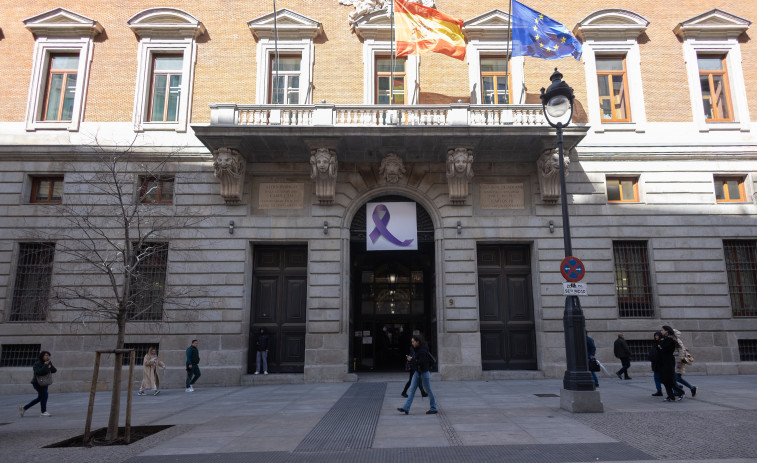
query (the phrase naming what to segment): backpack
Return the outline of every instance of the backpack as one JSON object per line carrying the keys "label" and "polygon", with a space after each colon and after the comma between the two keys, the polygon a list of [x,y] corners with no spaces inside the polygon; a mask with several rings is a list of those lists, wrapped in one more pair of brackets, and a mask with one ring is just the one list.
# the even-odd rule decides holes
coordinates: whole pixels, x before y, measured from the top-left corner
{"label": "backpack", "polygon": [[692,354],[686,349],[684,349],[684,351],[680,359],[681,363],[685,364],[686,365],[692,365],[694,360],[694,358]]}

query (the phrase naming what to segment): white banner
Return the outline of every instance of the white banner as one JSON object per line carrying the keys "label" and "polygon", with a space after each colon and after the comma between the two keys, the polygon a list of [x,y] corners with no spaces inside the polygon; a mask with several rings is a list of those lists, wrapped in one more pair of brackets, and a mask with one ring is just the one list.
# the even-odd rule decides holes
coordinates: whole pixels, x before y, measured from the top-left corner
{"label": "white banner", "polygon": [[586,283],[576,282],[563,282],[564,294],[565,295],[585,296],[588,295],[588,288]]}
{"label": "white banner", "polygon": [[366,203],[366,251],[392,250],[418,250],[416,207],[416,202],[388,202],[384,203]]}

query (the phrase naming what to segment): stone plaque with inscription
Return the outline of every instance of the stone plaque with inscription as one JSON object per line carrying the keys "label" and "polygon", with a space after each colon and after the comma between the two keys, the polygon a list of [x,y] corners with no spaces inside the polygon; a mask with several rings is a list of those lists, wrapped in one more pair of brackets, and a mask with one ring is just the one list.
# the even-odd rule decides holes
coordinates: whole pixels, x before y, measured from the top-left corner
{"label": "stone plaque with inscription", "polygon": [[481,209],[495,209],[499,210],[516,209],[524,209],[524,187],[523,183],[508,183],[504,184],[480,184],[480,205]]}
{"label": "stone plaque with inscription", "polygon": [[258,205],[259,209],[302,209],[304,206],[304,183],[261,183],[259,188]]}

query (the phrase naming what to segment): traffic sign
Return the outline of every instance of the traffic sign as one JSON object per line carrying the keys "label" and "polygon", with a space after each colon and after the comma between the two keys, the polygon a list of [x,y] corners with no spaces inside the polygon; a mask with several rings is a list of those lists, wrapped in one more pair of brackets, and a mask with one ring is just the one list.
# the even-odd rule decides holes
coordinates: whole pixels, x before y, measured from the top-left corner
{"label": "traffic sign", "polygon": [[585,268],[580,259],[572,256],[568,256],[563,259],[560,266],[560,272],[565,279],[570,282],[577,282],[583,279],[585,272]]}
{"label": "traffic sign", "polygon": [[569,296],[567,295],[576,296],[584,296],[588,295],[588,289],[586,283],[572,282],[563,282],[564,295]]}

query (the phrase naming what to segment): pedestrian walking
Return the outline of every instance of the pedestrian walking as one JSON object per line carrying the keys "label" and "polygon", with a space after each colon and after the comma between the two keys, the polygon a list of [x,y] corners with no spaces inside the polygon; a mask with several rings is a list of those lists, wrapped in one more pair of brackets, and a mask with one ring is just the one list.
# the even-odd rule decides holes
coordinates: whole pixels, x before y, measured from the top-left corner
{"label": "pedestrian walking", "polygon": [[194,392],[193,385],[201,375],[200,369],[198,365],[200,360],[198,348],[198,342],[195,338],[187,349],[186,352],[186,367],[187,371],[186,386],[186,392]]}
{"label": "pedestrian walking", "polygon": [[265,327],[261,327],[257,335],[256,344],[256,369],[254,374],[258,375],[261,371],[261,366],[264,374],[268,375],[268,355],[270,348],[270,336]]}
{"label": "pedestrian walking", "polygon": [[[595,342],[587,333],[586,337],[586,341],[588,358],[589,362],[595,358],[596,352],[596,347]],[[595,388],[599,388],[598,378],[595,372],[590,370],[592,376],[595,384]]]}
{"label": "pedestrian walking", "polygon": [[674,329],[678,345],[675,351],[674,356],[676,360],[676,365],[675,376],[677,389],[681,391],[681,395],[684,395],[684,386],[689,387],[692,397],[695,397],[697,393],[697,387],[693,385],[683,378],[683,374],[685,373],[685,368],[689,365],[693,358],[685,347],[679,330]]}
{"label": "pedestrian walking", "polygon": [[22,406],[19,406],[19,413],[22,418],[27,410],[38,403],[40,403],[42,417],[49,417],[52,415],[47,412],[48,390],[49,385],[52,384],[52,374],[58,372],[50,360],[51,356],[50,352],[46,351],[42,351],[35,362],[32,367],[33,371],[33,377],[31,383],[34,388],[37,392],[37,398]]}
{"label": "pedestrian walking", "polygon": [[662,336],[658,344],[659,354],[659,377],[666,390],[667,396],[663,401],[671,402],[682,398],[675,388],[675,363],[674,352],[678,344],[673,329],[668,325],[663,325],[661,332]]}
{"label": "pedestrian walking", "polygon": [[614,343],[614,354],[616,358],[620,359],[622,368],[616,372],[617,378],[628,380],[633,379],[627,374],[631,364],[630,360],[631,352],[629,347],[625,339],[624,333],[620,332]]}
{"label": "pedestrian walking", "polygon": [[[408,398],[407,392],[411,384],[415,371],[411,360],[406,360],[406,369],[409,373],[409,378],[405,385],[401,394],[401,397]],[[420,387],[421,394],[424,398],[428,396],[421,381],[418,386]],[[408,357],[413,358],[415,355],[415,351],[411,343],[410,351],[408,355],[406,355],[406,359]]]}
{"label": "pedestrian walking", "polygon": [[656,389],[656,392],[651,395],[653,396],[663,396],[662,389],[662,384],[660,380],[659,372],[660,366],[660,358],[658,346],[659,342],[662,337],[661,331],[660,333],[659,331],[654,333],[653,337],[655,342],[648,352],[648,359],[650,362],[653,373],[653,377]]}
{"label": "pedestrian walking", "polygon": [[400,413],[408,414],[414,398],[415,392],[421,382],[430,399],[430,408],[425,414],[437,414],[438,410],[436,400],[430,385],[430,369],[432,358],[428,348],[427,344],[421,342],[420,336],[414,335],[411,339],[411,344],[415,351],[414,356],[406,355],[407,360],[411,361],[413,366],[414,372],[409,391],[409,396],[403,407],[397,409]]}
{"label": "pedestrian walking", "polygon": [[156,396],[160,393],[159,384],[159,369],[165,370],[166,366],[158,357],[156,349],[152,347],[150,347],[143,360],[143,377],[138,394],[140,396],[145,395],[144,391],[151,389],[153,390],[153,395]]}

